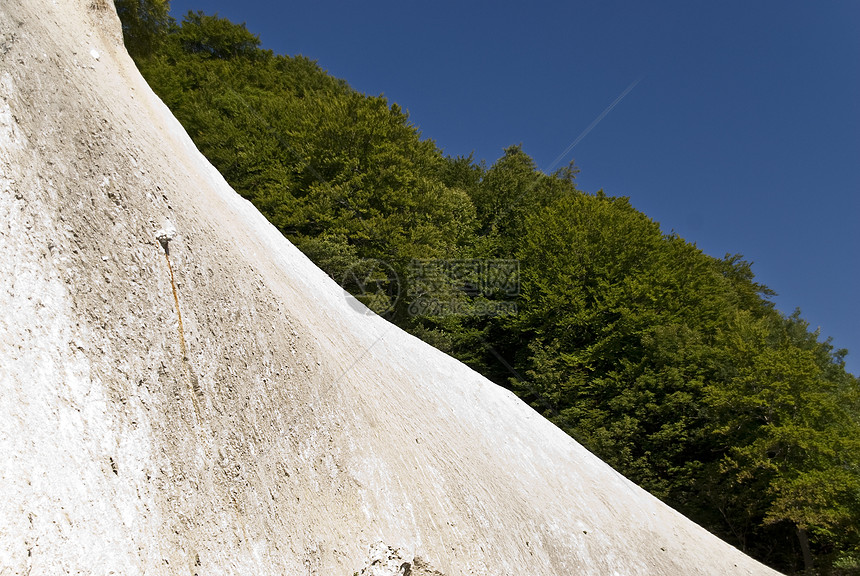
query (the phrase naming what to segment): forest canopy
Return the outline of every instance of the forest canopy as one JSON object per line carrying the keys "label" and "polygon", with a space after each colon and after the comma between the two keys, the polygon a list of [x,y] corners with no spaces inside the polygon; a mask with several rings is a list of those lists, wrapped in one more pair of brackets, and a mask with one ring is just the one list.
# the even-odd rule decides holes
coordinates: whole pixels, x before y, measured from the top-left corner
{"label": "forest canopy", "polygon": [[463,361],[495,382],[510,389],[624,475],[735,546],[779,570],[860,573],[860,381],[844,369],[845,350],[837,350],[795,312],[785,316],[771,303],[772,290],[756,282],[751,266],[740,254],[714,258],[634,209],[627,198],[585,193],[577,189],[573,164],[551,174],[542,173],[521,146],[512,146],[491,164],[468,157],[449,157],[432,141],[423,139],[404,109],[380,96],[362,95],[306,58],[273,54],[243,25],[200,12],[189,12],[180,23],[169,18],[165,0],[116,0],[127,47],[146,79],[229,183],[318,265],[370,307],[404,329]]}

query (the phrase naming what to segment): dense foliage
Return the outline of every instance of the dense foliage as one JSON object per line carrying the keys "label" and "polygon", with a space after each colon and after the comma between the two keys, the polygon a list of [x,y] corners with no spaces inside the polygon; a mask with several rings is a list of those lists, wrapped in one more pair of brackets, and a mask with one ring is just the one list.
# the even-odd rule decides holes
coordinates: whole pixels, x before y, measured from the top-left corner
{"label": "dense foliage", "polygon": [[490,166],[465,158],[447,158],[432,141],[424,140],[400,107],[379,96],[361,95],[305,58],[276,55],[260,48],[260,40],[243,26],[203,13],[189,13],[180,25],[166,18],[166,2],[116,0],[129,48],[145,77],[228,181],[329,274],[389,319],[508,387],[622,473],[733,544],[778,569],[860,572],[860,381],[844,370],[843,354],[813,332],[797,313],[787,317],[773,308],[768,288],[756,283],[749,264],[739,256],[712,258],[635,210],[626,199],[578,192],[572,165],[554,174],[542,174],[524,151],[514,146]]}

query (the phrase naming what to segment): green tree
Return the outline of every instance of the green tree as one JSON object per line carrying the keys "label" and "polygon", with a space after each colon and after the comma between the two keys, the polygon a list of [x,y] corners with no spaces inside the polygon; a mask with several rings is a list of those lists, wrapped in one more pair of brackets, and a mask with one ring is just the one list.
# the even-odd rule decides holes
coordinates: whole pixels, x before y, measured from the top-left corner
{"label": "green tree", "polygon": [[663,236],[658,225],[631,207],[627,199],[579,194],[560,198],[527,220],[528,232],[519,252],[523,270],[523,309],[515,320],[516,328],[530,344],[518,361],[529,382],[516,384],[520,392],[551,419],[629,477],[661,497],[678,502],[688,495],[706,449],[698,403],[705,376],[701,361],[706,352],[707,334],[722,314],[721,278],[708,258],[678,238]]}
{"label": "green tree", "polygon": [[726,384],[707,386],[705,400],[713,416],[709,424],[715,437],[721,440],[724,454],[717,464],[716,476],[724,485],[721,491],[722,507],[735,509],[728,519],[752,521],[753,527],[736,527],[735,530],[792,531],[797,535],[805,570],[813,569],[813,557],[821,554],[824,566],[833,561],[832,550],[855,548],[860,540],[860,427],[850,409],[857,385],[857,380],[844,371],[840,351],[834,352],[828,342],[820,342],[797,312],[786,319],[774,314],[760,319],[740,311],[725,335],[721,350],[731,371]]}
{"label": "green tree", "polygon": [[172,20],[169,15],[169,0],[114,0],[114,4],[121,21],[125,45],[130,55],[136,59],[146,57],[154,53],[165,39]]}
{"label": "green tree", "polygon": [[202,12],[193,12],[189,11],[185,18],[181,27],[176,33],[176,37],[185,52],[209,58],[216,58],[225,59],[239,57],[254,59],[259,54],[266,54],[259,50],[260,44],[259,37],[249,32],[244,24],[237,25],[216,15],[207,15]]}
{"label": "green tree", "polygon": [[526,234],[525,223],[530,214],[557,198],[576,193],[574,178],[577,171],[572,165],[552,175],[546,175],[537,170],[534,160],[525,153],[519,145],[506,148],[504,155],[484,172],[479,182],[468,189],[477,211],[482,256],[491,257],[513,257],[521,240]]}

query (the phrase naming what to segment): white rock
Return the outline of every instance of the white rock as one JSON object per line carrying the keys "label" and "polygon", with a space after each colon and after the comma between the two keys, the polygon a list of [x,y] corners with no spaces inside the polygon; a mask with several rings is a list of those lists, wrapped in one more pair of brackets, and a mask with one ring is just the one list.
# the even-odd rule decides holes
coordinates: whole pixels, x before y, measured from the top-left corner
{"label": "white rock", "polygon": [[168,219],[166,219],[163,224],[162,227],[157,230],[155,234],[157,240],[163,244],[173,240],[177,236],[177,231],[175,227],[172,222]]}

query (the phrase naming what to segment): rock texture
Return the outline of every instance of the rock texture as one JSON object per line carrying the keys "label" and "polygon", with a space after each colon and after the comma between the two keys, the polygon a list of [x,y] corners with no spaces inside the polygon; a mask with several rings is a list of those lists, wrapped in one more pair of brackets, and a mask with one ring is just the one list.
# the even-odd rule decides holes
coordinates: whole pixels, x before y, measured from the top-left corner
{"label": "rock texture", "polygon": [[119,23],[110,3],[100,0],[1,0],[0,17],[0,574],[294,575],[413,574],[475,575],[644,574],[768,574],[772,573],[634,486],[506,391],[365,310],[303,256],[224,182],[141,78],[123,48]]}

